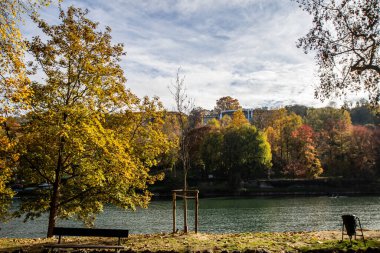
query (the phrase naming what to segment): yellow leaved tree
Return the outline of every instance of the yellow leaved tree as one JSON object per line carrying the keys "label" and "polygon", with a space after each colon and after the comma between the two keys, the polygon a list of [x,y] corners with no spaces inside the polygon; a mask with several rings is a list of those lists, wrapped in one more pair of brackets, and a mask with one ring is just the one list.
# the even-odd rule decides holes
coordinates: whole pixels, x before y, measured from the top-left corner
{"label": "yellow leaved tree", "polygon": [[234,112],[232,117],[231,126],[238,127],[246,126],[250,125],[249,121],[248,121],[243,112],[240,108],[239,110],[238,110]]}
{"label": "yellow leaved tree", "polygon": [[48,237],[52,236],[52,230],[58,218],[76,218],[83,221],[87,224],[91,224],[97,213],[101,212],[105,203],[109,203],[124,208],[146,207],[152,194],[147,190],[147,185],[161,178],[161,174],[151,175],[150,168],[157,165],[160,154],[167,152],[170,145],[166,135],[162,132],[163,116],[163,109],[158,99],[138,98],[124,87],[126,80],[119,64],[120,58],[124,53],[122,44],[112,45],[111,40],[111,29],[107,27],[105,32],[97,31],[98,24],[85,17],[88,11],[71,7],[66,11],[60,10],[61,23],[57,25],[50,25],[38,18],[34,18],[47,37],[46,42],[36,36],[29,44],[31,53],[46,76],[44,83],[32,83],[31,109],[26,117],[21,133],[22,141],[19,146],[21,152],[19,169],[17,175],[33,184],[46,183],[52,187],[46,190],[37,190],[35,199],[22,201],[18,215],[26,214],[26,218],[33,218],[45,212],[49,212]]}

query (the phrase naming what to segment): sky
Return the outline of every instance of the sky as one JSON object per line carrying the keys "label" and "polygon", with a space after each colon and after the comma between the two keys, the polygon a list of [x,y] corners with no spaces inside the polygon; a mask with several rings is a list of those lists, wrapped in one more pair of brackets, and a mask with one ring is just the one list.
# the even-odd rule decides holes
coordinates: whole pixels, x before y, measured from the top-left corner
{"label": "sky", "polygon": [[[175,82],[176,73],[180,67],[180,75],[184,76],[188,96],[193,99],[195,106],[211,109],[215,106],[216,100],[224,96],[231,96],[238,99],[244,108],[253,108],[266,106],[272,108],[286,105],[299,104],[319,107],[326,104],[314,98],[314,87],[318,84],[317,71],[313,55],[305,53],[296,47],[297,39],[306,34],[311,27],[312,18],[300,9],[296,3],[290,0],[130,0],[64,0],[61,5],[64,9],[71,5],[89,9],[89,18],[99,23],[99,29],[103,30],[107,26],[111,27],[113,43],[124,43],[126,54],[120,63],[127,79],[126,87],[139,96],[158,96],[167,109],[174,109],[174,100],[168,88]],[[57,3],[40,11],[42,18],[53,24],[59,24]],[[27,39],[41,33],[35,24],[28,20],[22,28]]]}

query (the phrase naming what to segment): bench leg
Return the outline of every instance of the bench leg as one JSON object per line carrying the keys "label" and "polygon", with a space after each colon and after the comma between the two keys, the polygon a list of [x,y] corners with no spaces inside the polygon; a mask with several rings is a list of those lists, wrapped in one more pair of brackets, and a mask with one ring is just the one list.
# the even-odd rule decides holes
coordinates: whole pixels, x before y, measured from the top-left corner
{"label": "bench leg", "polygon": [[[121,244],[121,239],[119,236],[118,241],[118,246],[122,245]],[[116,249],[116,252],[119,253],[120,251],[120,249]]]}

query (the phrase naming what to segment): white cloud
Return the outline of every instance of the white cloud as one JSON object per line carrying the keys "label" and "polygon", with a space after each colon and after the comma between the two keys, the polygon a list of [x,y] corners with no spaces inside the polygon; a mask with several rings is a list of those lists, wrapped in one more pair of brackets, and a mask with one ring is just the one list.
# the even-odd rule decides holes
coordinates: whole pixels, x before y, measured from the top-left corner
{"label": "white cloud", "polygon": [[[313,88],[317,80],[314,76],[315,69],[312,55],[304,55],[302,51],[296,47],[296,40],[307,32],[312,19],[299,9],[294,2],[285,0],[187,0],[115,1],[84,1],[66,0],[61,4],[65,7],[72,5],[90,9],[89,18],[99,22],[102,29],[106,26],[112,27],[113,42],[124,42],[127,55],[121,63],[128,80],[126,86],[138,95],[159,96],[169,110],[174,105],[168,87],[174,79],[178,67],[182,67],[182,73],[186,75],[186,82],[189,95],[195,99],[197,106],[212,108],[218,98],[228,95],[235,97],[246,107],[251,107],[295,103],[317,105],[322,104],[313,98],[314,93]],[[52,6],[42,12],[41,16],[51,22],[57,22],[57,6]],[[25,28],[29,37],[37,32],[37,28],[28,23]]]}

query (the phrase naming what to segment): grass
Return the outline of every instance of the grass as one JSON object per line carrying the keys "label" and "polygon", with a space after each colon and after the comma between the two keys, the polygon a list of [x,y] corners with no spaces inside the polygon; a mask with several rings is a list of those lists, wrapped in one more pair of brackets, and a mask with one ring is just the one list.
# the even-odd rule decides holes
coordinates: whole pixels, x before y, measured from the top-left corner
{"label": "grass", "polygon": [[[269,252],[303,252],[312,251],[316,252],[321,251],[354,251],[367,249],[368,247],[380,249],[380,231],[366,231],[367,236],[366,245],[360,240],[355,240],[352,245],[346,240],[340,243],[340,233],[337,231],[323,231],[321,232],[296,232],[274,233],[250,233],[228,234],[215,234],[195,233],[184,234],[180,233],[174,234],[163,233],[159,234],[137,235],[132,235],[127,239],[123,241],[123,245],[130,251],[137,252],[142,252],[146,251],[155,252],[163,251],[184,252],[231,252],[238,251],[242,252],[255,250],[259,250]],[[0,251],[14,252],[21,249],[28,252],[42,252],[43,246],[50,243],[56,243],[57,240],[53,238],[47,239],[21,239],[0,238]],[[96,238],[76,238],[66,237],[63,242],[68,243],[93,244],[115,244],[118,239]]]}
{"label": "grass", "polygon": [[380,241],[371,239],[366,241],[365,245],[362,240],[354,240],[351,245],[349,240],[340,241],[334,240],[327,241],[317,244],[309,244],[311,245],[305,247],[301,247],[299,250],[302,252],[313,251],[326,251],[331,250],[344,252],[345,251],[353,251],[366,250],[369,248],[374,249],[378,249],[379,253],[380,251]]}

